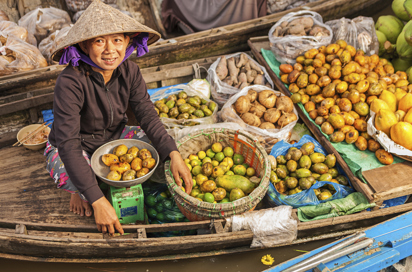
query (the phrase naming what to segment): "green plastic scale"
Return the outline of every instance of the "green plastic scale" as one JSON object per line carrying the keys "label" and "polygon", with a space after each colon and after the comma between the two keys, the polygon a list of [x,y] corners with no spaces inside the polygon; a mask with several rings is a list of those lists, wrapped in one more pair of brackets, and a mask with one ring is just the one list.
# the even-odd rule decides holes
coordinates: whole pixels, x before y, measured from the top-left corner
{"label": "green plastic scale", "polygon": [[108,195],[108,199],[114,208],[121,224],[125,224],[136,223],[145,224],[144,198],[143,190],[141,184],[139,184],[128,188],[121,188],[117,187],[109,186]]}

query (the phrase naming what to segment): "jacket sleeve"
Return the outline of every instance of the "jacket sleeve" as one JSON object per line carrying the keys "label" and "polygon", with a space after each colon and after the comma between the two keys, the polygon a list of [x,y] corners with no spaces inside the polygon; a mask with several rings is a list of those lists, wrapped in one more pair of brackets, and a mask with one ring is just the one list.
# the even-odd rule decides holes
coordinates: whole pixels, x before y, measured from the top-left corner
{"label": "jacket sleeve", "polygon": [[84,101],[84,97],[81,84],[74,75],[61,74],[56,82],[54,100],[54,119],[53,128],[55,132],[55,139],[60,157],[73,184],[86,198],[91,203],[104,196],[98,185],[95,174],[83,156],[81,144],[80,131],[80,114]]}
{"label": "jacket sleeve", "polygon": [[147,87],[139,68],[136,64],[130,62],[130,69],[133,75],[130,97],[129,101],[137,120],[140,124],[141,127],[151,141],[158,152],[162,162],[166,160],[171,152],[177,150],[175,142],[171,136],[166,131],[158,116],[153,104],[147,91]]}

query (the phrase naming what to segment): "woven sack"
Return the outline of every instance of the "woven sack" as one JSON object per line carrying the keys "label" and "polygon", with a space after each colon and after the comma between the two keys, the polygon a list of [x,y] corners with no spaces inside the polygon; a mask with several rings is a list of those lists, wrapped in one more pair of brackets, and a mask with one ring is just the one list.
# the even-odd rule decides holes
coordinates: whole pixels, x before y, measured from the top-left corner
{"label": "woven sack", "polygon": [[231,146],[235,153],[241,154],[245,157],[245,162],[255,169],[257,176],[261,178],[260,184],[247,196],[232,202],[226,203],[210,203],[200,201],[184,192],[175,182],[170,169],[170,161],[166,161],[165,168],[166,178],[169,190],[173,196],[179,208],[186,217],[191,221],[200,221],[227,217],[244,213],[244,212],[253,210],[258,203],[264,198],[269,185],[269,178],[271,169],[267,154],[264,149],[252,135],[245,132],[222,128],[210,128],[208,129],[200,130],[186,136],[176,142],[179,151],[183,158],[187,158],[190,154],[198,153],[196,152],[209,149],[213,143],[220,142],[223,147]]}

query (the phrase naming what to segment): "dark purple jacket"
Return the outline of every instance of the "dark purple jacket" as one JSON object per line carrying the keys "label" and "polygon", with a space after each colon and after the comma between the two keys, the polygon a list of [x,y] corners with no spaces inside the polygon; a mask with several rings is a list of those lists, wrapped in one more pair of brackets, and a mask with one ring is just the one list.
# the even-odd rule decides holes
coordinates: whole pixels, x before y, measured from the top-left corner
{"label": "dark purple jacket", "polygon": [[94,173],[82,155],[82,149],[91,154],[99,147],[108,142],[119,138],[127,122],[126,110],[129,103],[141,127],[159,153],[161,162],[165,160],[172,151],[177,150],[175,142],[167,133],[156,112],[147,92],[147,88],[139,68],[136,64],[126,59],[114,72],[110,81],[105,85],[103,76],[97,72],[91,71],[88,76],[70,65],[63,70],[56,81],[54,100],[54,121],[49,138],[50,143],[58,149],[60,157],[72,182],[91,204],[104,195],[99,187]]}

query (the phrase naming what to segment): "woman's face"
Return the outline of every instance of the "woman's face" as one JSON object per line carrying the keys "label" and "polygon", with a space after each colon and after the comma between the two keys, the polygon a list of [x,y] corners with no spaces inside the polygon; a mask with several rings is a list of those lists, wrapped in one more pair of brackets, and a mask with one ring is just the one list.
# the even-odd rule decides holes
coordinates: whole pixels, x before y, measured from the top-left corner
{"label": "woman's face", "polygon": [[126,49],[129,43],[130,38],[123,34],[112,34],[94,38],[86,41],[80,44],[82,49],[89,57],[93,62],[104,70],[113,71],[120,65],[124,58]]}

